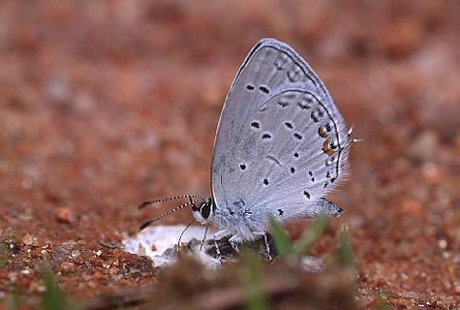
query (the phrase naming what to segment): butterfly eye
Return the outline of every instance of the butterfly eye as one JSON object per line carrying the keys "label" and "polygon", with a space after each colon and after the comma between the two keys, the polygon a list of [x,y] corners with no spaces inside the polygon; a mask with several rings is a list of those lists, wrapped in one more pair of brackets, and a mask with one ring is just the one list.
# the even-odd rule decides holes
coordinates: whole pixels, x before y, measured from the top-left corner
{"label": "butterfly eye", "polygon": [[211,213],[212,207],[211,209],[212,204],[211,201],[207,200],[201,205],[200,209],[200,213],[201,215],[204,219],[208,219]]}

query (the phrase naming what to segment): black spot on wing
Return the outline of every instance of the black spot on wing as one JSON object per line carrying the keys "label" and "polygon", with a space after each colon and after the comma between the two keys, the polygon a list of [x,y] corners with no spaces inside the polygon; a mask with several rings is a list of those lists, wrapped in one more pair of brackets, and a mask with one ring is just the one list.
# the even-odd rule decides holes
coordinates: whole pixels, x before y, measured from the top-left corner
{"label": "black spot on wing", "polygon": [[268,88],[264,86],[260,86],[259,89],[260,91],[266,94],[269,94],[269,89]]}
{"label": "black spot on wing", "polygon": [[264,133],[263,135],[262,133],[261,139],[266,140],[273,138],[271,137],[273,136],[269,133]]}
{"label": "black spot on wing", "polygon": [[256,129],[260,129],[260,123],[256,121],[255,121],[250,124],[252,128]]}

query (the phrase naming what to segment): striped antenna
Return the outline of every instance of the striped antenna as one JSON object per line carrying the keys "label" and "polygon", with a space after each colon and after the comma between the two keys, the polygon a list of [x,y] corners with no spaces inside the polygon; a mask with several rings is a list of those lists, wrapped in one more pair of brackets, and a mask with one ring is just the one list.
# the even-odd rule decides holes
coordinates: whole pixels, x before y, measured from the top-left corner
{"label": "striped antenna", "polygon": [[167,216],[185,207],[192,205],[194,203],[188,202],[187,202],[172,209],[163,214],[152,219],[146,222],[140,226],[139,231],[141,231],[155,222],[162,219]]}
{"label": "striped antenna", "polygon": [[203,199],[201,197],[194,195],[178,195],[180,196],[175,196],[166,198],[162,198],[148,201],[143,202],[142,204],[138,206],[139,211],[140,210],[150,206],[157,203],[161,203],[174,200],[188,198],[199,198]]}

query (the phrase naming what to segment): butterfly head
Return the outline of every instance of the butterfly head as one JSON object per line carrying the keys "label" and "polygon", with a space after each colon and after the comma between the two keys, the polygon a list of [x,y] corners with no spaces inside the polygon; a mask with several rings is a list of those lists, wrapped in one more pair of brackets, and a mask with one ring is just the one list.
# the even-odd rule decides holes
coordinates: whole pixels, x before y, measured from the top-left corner
{"label": "butterfly head", "polygon": [[210,198],[206,198],[199,201],[194,201],[192,205],[191,206],[195,219],[202,224],[208,224],[212,218],[214,214],[215,206],[214,201]]}

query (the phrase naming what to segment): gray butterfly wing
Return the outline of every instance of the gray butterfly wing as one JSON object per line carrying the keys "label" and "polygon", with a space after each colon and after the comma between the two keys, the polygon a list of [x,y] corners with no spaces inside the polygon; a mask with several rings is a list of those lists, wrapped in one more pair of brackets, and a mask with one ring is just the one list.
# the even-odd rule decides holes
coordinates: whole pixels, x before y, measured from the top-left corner
{"label": "gray butterfly wing", "polygon": [[264,217],[269,211],[281,221],[306,216],[314,217],[317,213],[318,201],[330,191],[345,174],[348,154],[348,138],[344,121],[322,82],[303,59],[289,46],[273,39],[264,39],[253,48],[239,70],[227,96],[218,127],[215,141],[211,175],[212,195],[218,208],[244,208],[248,214]]}

